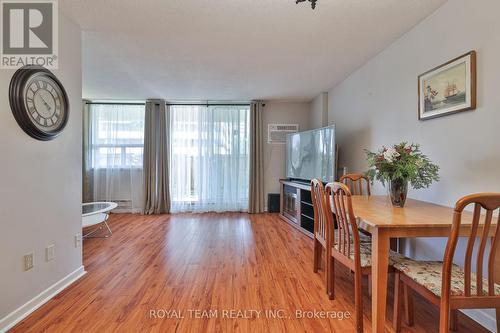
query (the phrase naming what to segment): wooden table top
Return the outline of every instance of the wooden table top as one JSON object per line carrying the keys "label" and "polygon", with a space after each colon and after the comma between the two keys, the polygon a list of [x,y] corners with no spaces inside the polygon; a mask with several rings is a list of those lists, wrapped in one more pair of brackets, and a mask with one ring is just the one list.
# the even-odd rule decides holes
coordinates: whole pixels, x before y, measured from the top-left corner
{"label": "wooden table top", "polygon": [[[396,228],[427,227],[431,228],[440,227],[451,227],[454,210],[453,208],[417,200],[411,199],[407,199],[405,206],[403,208],[397,207],[393,207],[389,196],[352,196],[353,209],[355,214],[360,219],[359,223],[362,228]],[[470,224],[472,220],[472,213],[463,211],[462,225]]]}

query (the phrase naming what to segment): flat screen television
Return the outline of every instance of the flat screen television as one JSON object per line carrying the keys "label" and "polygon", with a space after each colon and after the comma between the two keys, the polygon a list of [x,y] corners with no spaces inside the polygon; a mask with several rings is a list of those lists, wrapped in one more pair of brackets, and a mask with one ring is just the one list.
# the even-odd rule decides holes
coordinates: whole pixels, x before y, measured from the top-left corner
{"label": "flat screen television", "polygon": [[314,178],[318,178],[325,182],[330,182],[335,180],[335,125],[322,128],[303,132],[290,134],[287,136],[286,149],[286,177],[293,180],[309,181]]}

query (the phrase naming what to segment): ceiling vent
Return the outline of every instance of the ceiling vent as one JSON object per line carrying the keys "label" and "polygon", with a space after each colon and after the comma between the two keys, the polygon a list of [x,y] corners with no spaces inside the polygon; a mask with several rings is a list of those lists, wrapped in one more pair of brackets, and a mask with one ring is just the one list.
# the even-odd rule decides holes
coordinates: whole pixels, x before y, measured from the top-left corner
{"label": "ceiling vent", "polygon": [[273,144],[282,144],[286,143],[286,139],[288,134],[295,133],[299,131],[299,124],[268,124],[268,143]]}

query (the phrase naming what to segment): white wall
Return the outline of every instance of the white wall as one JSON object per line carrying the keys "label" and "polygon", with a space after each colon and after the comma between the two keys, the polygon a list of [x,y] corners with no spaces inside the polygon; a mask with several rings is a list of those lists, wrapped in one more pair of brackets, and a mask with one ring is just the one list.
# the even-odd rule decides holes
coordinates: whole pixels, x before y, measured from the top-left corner
{"label": "white wall", "polygon": [[310,103],[306,102],[288,102],[266,101],[263,113],[264,147],[264,186],[266,205],[267,208],[267,197],[268,193],[280,193],[279,179],[285,178],[285,144],[267,144],[268,136],[267,129],[269,124],[299,124],[299,131],[310,130]]}
{"label": "white wall", "polygon": [[[448,2],[333,89],[329,92],[329,121],[336,123],[337,139],[340,146],[340,166],[346,166],[354,172],[367,170],[363,148],[374,150],[382,146],[406,140],[421,144],[424,152],[440,167],[441,181],[426,190],[410,191],[410,197],[451,206],[462,196],[470,193],[490,191],[500,192],[500,131],[498,127],[500,123],[500,61],[500,21],[498,17],[500,2],[496,0],[469,1],[465,0],[453,0]],[[420,122],[417,117],[417,75],[471,50],[477,50],[478,106],[476,110]],[[419,258],[443,259],[445,240],[422,240],[407,243],[409,252]],[[375,193],[388,193],[379,185],[375,187]]]}
{"label": "white wall", "polygon": [[[60,13],[59,28],[59,70],[53,71],[64,85],[70,100],[70,117],[66,128],[60,136],[53,141],[45,142],[34,140],[22,131],[16,122],[11,112],[8,99],[9,83],[14,71],[0,69],[0,138],[2,142],[0,146],[0,224],[1,228],[0,237],[0,332],[41,299],[33,299],[46,289],[74,272],[83,273],[81,247],[76,248],[74,244],[74,235],[81,232],[81,139],[81,97],[82,85],[81,62],[81,32],[79,27]],[[23,268],[23,255],[34,251],[34,268],[25,272]],[[45,262],[45,247],[55,243],[55,261]],[[17,312],[13,312],[32,299],[33,303],[28,304]]]}
{"label": "white wall", "polygon": [[324,92],[317,96],[311,101],[310,106],[310,125],[311,129],[319,128],[324,127],[328,125],[328,93]]}

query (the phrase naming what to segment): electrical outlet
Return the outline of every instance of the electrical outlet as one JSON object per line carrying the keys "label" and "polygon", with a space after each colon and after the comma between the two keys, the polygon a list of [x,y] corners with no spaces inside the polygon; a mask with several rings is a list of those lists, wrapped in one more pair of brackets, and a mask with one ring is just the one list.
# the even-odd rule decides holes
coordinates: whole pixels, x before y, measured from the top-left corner
{"label": "electrical outlet", "polygon": [[74,237],[75,244],[75,248],[77,248],[81,246],[82,241],[82,237],[81,233],[77,233]]}
{"label": "electrical outlet", "polygon": [[46,261],[48,262],[54,259],[55,257],[55,244],[51,244],[53,245],[49,245],[46,249]]}
{"label": "electrical outlet", "polygon": [[32,252],[30,253],[25,255],[24,258],[24,270],[27,271],[33,268],[34,264],[34,253]]}

